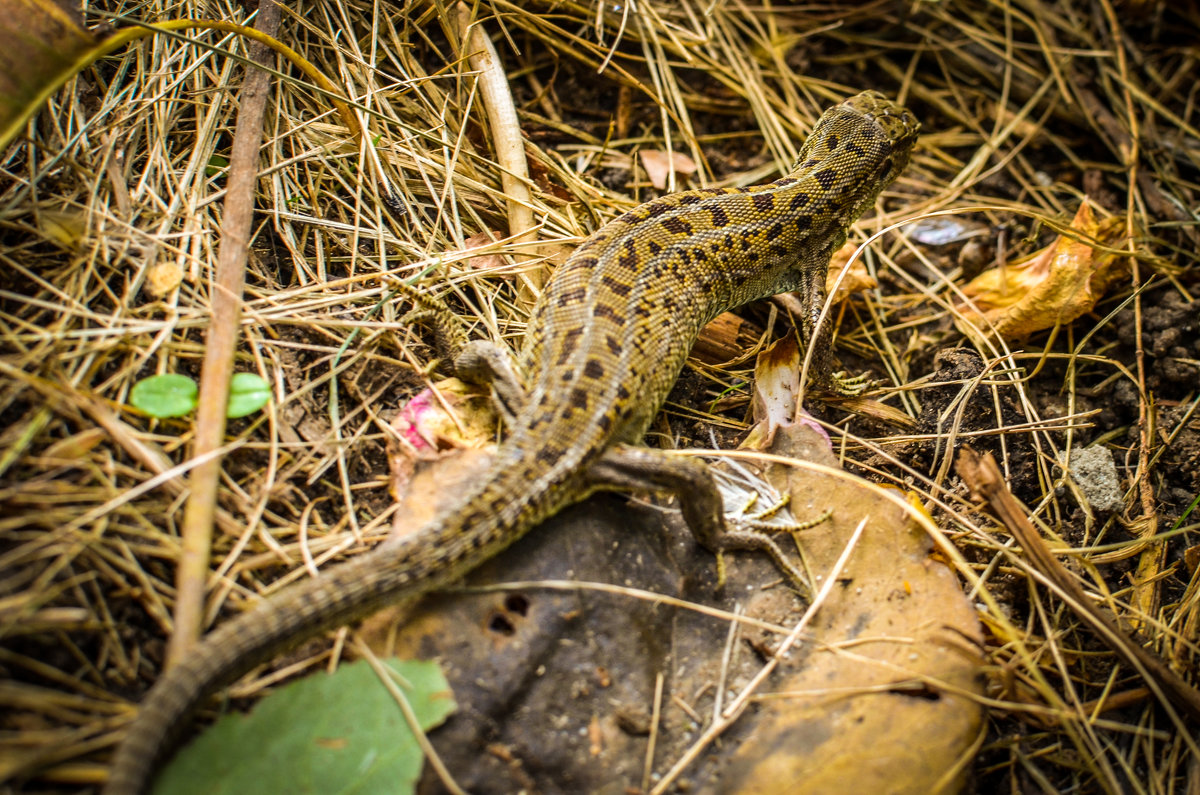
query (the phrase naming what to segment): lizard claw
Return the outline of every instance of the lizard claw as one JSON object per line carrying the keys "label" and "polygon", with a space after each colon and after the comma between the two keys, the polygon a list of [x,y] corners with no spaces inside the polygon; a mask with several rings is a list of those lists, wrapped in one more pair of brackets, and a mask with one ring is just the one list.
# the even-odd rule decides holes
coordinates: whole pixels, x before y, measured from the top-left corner
{"label": "lizard claw", "polygon": [[868,373],[864,373],[857,376],[848,376],[845,371],[838,371],[830,375],[831,387],[835,393],[844,397],[856,397],[862,394],[875,384]]}

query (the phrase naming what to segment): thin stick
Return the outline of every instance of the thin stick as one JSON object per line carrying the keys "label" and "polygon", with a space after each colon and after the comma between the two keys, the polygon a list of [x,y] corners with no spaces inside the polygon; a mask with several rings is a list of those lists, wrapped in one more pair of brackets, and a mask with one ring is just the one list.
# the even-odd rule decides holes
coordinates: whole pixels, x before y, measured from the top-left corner
{"label": "thin stick", "polygon": [[[457,5],[457,20],[470,68],[478,72],[480,94],[487,114],[492,136],[492,143],[500,169],[501,186],[506,198],[510,235],[516,243],[533,240],[536,234],[532,208],[533,198],[529,190],[530,178],[518,114],[499,55],[479,24],[472,25],[470,8],[465,2]],[[547,267],[542,265],[521,275],[521,295],[524,303],[532,305],[548,275]]]}
{"label": "thin stick", "polygon": [[[246,257],[249,243],[263,122],[270,83],[267,73],[253,68],[246,73],[230,160],[227,192],[216,270],[211,296],[212,317],[201,375],[193,457],[209,456],[223,445],[226,426],[226,408],[240,321]],[[174,615],[174,630],[169,641],[167,666],[177,663],[199,639],[202,631],[205,585],[208,573],[222,457],[213,455],[193,469],[181,533],[182,548],[176,576],[177,597]],[[261,0],[256,28],[271,35],[277,32],[282,12],[273,0]],[[249,57],[258,64],[265,61],[271,51],[257,42],[249,48]]]}

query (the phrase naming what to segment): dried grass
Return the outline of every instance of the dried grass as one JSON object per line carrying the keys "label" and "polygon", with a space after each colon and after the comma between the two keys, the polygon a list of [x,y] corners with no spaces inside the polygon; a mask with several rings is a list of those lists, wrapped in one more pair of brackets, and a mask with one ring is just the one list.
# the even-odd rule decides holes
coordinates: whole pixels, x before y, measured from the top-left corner
{"label": "dried grass", "polygon": [[[1197,18],[1163,4],[887,2],[810,7],[763,3],[638,2],[607,13],[594,4],[482,2],[476,11],[505,60],[533,173],[529,208],[539,225],[536,245],[509,240],[508,210],[476,81],[457,49],[453,7],[437,0],[392,6],[356,2],[294,4],[285,10],[283,38],[331,77],[367,121],[368,139],[355,143],[322,96],[296,78],[280,77],[269,109],[237,369],[261,373],[281,398],[261,416],[233,423],[219,498],[207,621],[382,535],[389,519],[383,448],[392,406],[428,382],[429,349],[398,324],[397,280],[449,297],[482,336],[510,342],[522,333],[524,304],[512,275],[534,273],[608,219],[651,194],[635,167],[639,148],[679,150],[697,161],[702,184],[753,184],[779,173],[824,105],[873,86],[918,107],[926,133],[912,165],[858,236],[939,210],[1022,252],[1045,227],[1062,227],[1086,190],[1111,212],[1127,212],[1139,259],[1133,284],[1080,324],[1015,350],[958,335],[948,322],[963,272],[947,255],[890,231],[866,255],[883,288],[853,302],[841,326],[841,351],[872,359],[902,385],[877,396],[917,418],[928,401],[929,350],[952,343],[973,347],[989,366],[984,376],[956,384],[940,425],[906,436],[849,418],[840,445],[857,470],[919,491],[984,582],[991,730],[974,771],[980,786],[1113,792],[1182,790],[1197,759],[1138,683],[1060,601],[1039,586],[1026,558],[969,500],[951,468],[954,445],[970,440],[1000,451],[1032,450],[1012,473],[1044,534],[1070,539],[1072,569],[1082,585],[1187,677],[1194,673],[1197,584],[1179,558],[1187,539],[1158,484],[1164,446],[1195,421],[1196,389],[1178,388],[1170,425],[1155,428],[1137,317],[1132,361],[1113,358],[1113,309],[1156,273],[1182,295],[1195,290],[1196,55]],[[42,787],[95,783],[132,696],[156,673],[174,599],[173,575],[192,428],[188,421],[151,422],[125,405],[133,382],[151,373],[199,371],[225,180],[218,165],[235,121],[243,42],[212,33],[146,39],[109,58],[57,95],[0,163],[0,335],[0,663],[4,732],[0,737],[0,780],[36,775]],[[1100,522],[1080,511],[1056,461],[1088,432],[1094,413],[1076,408],[1119,379],[1140,389],[1142,426],[1111,433],[1129,489],[1123,514]],[[104,7],[143,21],[183,16],[244,20],[240,5],[152,3]],[[990,428],[961,429],[959,409],[974,390],[986,392],[998,418]],[[504,257],[491,272],[472,269],[468,260],[488,251]],[[1048,414],[1033,388],[1061,392],[1061,411]],[[489,229],[501,242],[466,252],[466,239]],[[745,373],[725,372],[714,395]]]}

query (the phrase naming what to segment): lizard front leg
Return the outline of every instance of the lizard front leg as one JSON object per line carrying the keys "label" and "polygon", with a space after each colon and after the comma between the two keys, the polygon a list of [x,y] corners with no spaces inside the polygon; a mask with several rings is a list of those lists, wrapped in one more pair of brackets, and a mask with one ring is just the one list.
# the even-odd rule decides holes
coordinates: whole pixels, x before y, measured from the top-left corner
{"label": "lizard front leg", "polygon": [[800,336],[805,348],[812,351],[810,371],[813,381],[820,387],[828,389],[835,394],[847,397],[855,397],[865,391],[871,383],[867,375],[850,377],[843,371],[834,372],[832,319],[827,316],[824,323],[818,323],[826,301],[826,268],[806,268],[801,271],[796,291],[801,301]]}
{"label": "lizard front leg", "polygon": [[692,534],[701,545],[717,554],[721,584],[724,579],[720,554],[727,550],[744,549],[766,552],[778,567],[799,587],[807,593],[811,591],[808,579],[770,536],[758,530],[731,528],[725,519],[723,500],[708,466],[700,460],[670,455],[662,451],[629,445],[617,445],[604,453],[587,471],[589,483],[596,489],[672,493],[677,496],[682,515]]}
{"label": "lizard front leg", "polygon": [[464,382],[481,386],[490,386],[494,391],[498,410],[510,427],[526,403],[526,387],[515,369],[510,351],[488,341],[478,340],[466,343],[454,358],[455,375]]}

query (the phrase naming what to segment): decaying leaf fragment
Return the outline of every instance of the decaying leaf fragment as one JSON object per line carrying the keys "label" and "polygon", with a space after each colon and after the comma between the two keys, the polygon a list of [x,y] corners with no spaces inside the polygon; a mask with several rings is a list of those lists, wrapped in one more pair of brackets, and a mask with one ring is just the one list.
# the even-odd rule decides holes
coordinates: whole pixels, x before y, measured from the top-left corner
{"label": "decaying leaf fragment", "polygon": [[[468,267],[474,270],[490,272],[503,269],[506,264],[502,254],[492,252],[471,257],[467,262]],[[503,236],[498,231],[486,230],[467,238],[464,242],[463,250],[480,249],[486,249],[491,246]]]}
{"label": "decaying leaf fragment", "polygon": [[446,451],[483,449],[494,440],[496,420],[490,399],[487,395],[455,378],[449,378],[435,384],[433,389],[424,389],[403,406],[390,425],[396,436],[389,439],[387,452],[390,473],[389,490],[398,500],[409,491],[409,483],[421,464],[439,459]]}
{"label": "decaying leaf fragment", "polygon": [[756,422],[741,448],[761,450],[769,447],[777,431],[794,423],[806,424],[825,440],[826,446],[831,446],[830,438],[823,428],[801,410],[797,416],[797,402],[801,369],[803,358],[794,332],[777,341],[757,357],[755,369],[753,404]]}
{"label": "decaying leaf fragment", "polygon": [[[832,297],[832,303],[836,304],[848,298],[853,294],[878,287],[878,281],[868,272],[864,259],[860,256],[851,263],[850,259],[859,247],[855,242],[849,241],[833,253],[827,275],[826,290]],[[846,269],[845,275],[841,274],[842,269]]]}
{"label": "decaying leaf fragment", "polygon": [[[1023,260],[985,271],[962,288],[969,301],[958,307],[960,330],[966,323],[985,330],[991,326],[999,336],[1008,339],[1024,338],[1035,332],[1070,322],[1090,311],[1111,285],[1125,277],[1128,271],[1127,259],[1066,236],[1060,236],[1053,244]],[[1109,248],[1118,248],[1127,240],[1125,219],[1121,216],[1095,221],[1089,202],[1085,198],[1070,226],[1085,239],[1092,239]]]}

